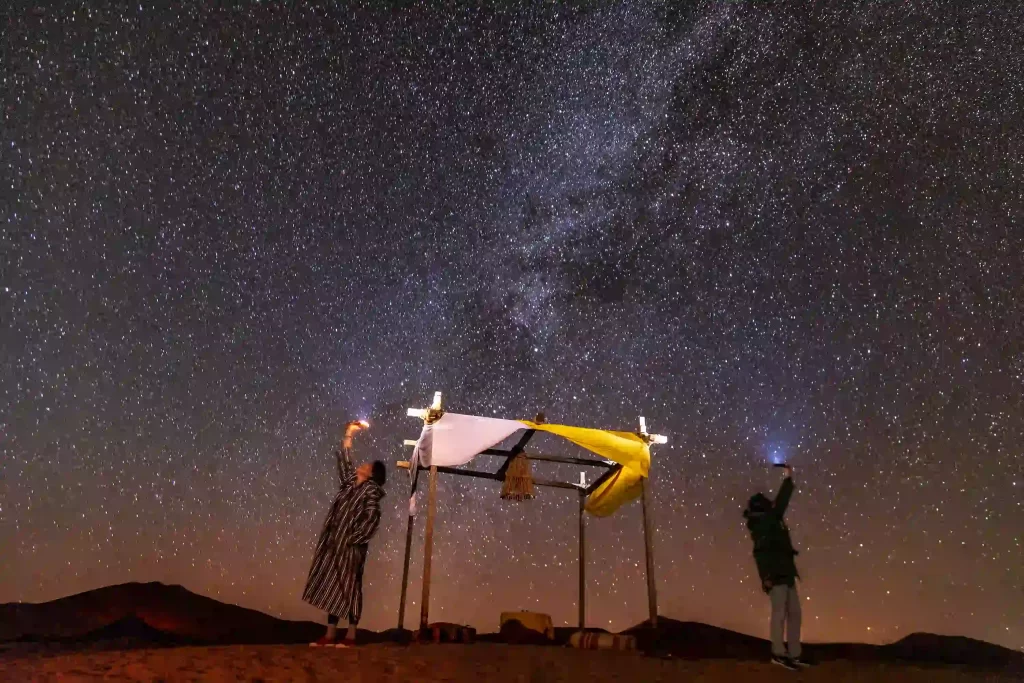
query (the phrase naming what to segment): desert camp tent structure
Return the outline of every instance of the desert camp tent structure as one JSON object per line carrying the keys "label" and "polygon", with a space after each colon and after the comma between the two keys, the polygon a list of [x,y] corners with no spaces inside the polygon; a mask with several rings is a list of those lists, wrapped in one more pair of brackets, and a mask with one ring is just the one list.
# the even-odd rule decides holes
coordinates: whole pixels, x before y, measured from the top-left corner
{"label": "desert camp tent structure", "polygon": [[[667,443],[667,437],[648,433],[645,418],[639,417],[639,430],[635,432],[605,430],[546,423],[542,414],[531,420],[511,420],[444,412],[441,403],[441,392],[437,392],[430,408],[408,410],[408,416],[423,419],[423,428],[418,439],[404,442],[414,450],[411,460],[398,462],[400,467],[409,468],[411,477],[408,520],[398,621],[398,628],[403,630],[408,586],[411,547],[419,471],[427,471],[429,476],[420,622],[421,632],[428,627],[432,551],[438,473],[503,481],[502,497],[517,500],[533,497],[533,486],[575,491],[579,500],[579,588],[578,607],[579,629],[585,629],[586,610],[585,513],[601,517],[612,515],[619,507],[638,497],[642,499],[647,585],[650,626],[657,627],[657,601],[654,575],[653,524],[648,480],[650,473],[650,445]],[[602,469],[595,481],[587,485],[582,474],[579,484],[531,477],[528,461],[544,461]],[[553,434],[596,455],[601,459],[539,454],[525,449],[537,431]],[[503,464],[494,472],[464,469],[460,467],[479,455],[503,458]],[[512,449],[504,450],[493,448],[518,431],[524,432]]]}

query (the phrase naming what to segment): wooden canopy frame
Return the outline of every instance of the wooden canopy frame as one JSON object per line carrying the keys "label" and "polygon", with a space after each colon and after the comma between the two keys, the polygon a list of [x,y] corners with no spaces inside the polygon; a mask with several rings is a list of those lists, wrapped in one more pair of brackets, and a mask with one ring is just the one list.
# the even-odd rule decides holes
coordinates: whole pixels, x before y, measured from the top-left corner
{"label": "wooden canopy frame", "polygon": [[[596,480],[588,485],[557,481],[534,477],[533,482],[536,486],[576,491],[579,503],[578,621],[580,630],[585,629],[586,615],[586,548],[585,539],[586,525],[584,516],[586,500],[599,487],[622,470],[624,466],[611,461],[523,452],[537,430],[528,428],[519,440],[510,450],[489,448],[481,451],[478,455],[502,457],[504,461],[497,471],[491,472],[432,465],[428,467],[418,464],[416,472],[411,472],[410,496],[415,495],[418,471],[429,470],[429,484],[424,549],[423,577],[420,620],[421,631],[428,627],[434,521],[436,512],[437,480],[438,473],[486,479],[502,482],[512,459],[520,455],[531,460],[600,468],[605,470]],[[650,626],[656,628],[658,619],[653,550],[653,532],[649,485],[645,478],[641,478],[647,588]],[[412,535],[415,516],[411,508],[407,523],[402,582],[398,619],[398,629],[403,631],[407,597]],[[640,434],[654,443],[665,443],[664,437],[647,434],[645,419],[640,417]],[[430,410],[436,415],[441,415],[439,391]],[[408,414],[426,419],[428,411],[410,409]],[[412,465],[407,461],[399,461],[398,466],[407,469]],[[545,420],[541,413],[534,422],[541,423]],[[406,445],[415,445],[416,441],[405,441]]]}

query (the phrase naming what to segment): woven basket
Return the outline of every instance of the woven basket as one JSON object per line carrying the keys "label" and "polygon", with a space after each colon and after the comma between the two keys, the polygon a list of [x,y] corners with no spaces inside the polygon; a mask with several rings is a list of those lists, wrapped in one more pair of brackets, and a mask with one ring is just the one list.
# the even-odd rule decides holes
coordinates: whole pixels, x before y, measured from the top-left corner
{"label": "woven basket", "polygon": [[534,485],[530,461],[525,455],[520,453],[513,458],[506,470],[501,493],[501,499],[520,501],[534,498]]}

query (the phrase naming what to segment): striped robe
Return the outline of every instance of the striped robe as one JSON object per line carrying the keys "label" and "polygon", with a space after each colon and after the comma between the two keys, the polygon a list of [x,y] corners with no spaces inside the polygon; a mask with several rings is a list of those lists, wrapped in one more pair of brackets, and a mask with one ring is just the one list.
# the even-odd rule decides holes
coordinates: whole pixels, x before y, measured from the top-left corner
{"label": "striped robe", "polygon": [[353,625],[359,622],[362,609],[362,579],[369,541],[377,529],[380,519],[380,501],[385,492],[373,479],[356,485],[356,474],[347,453],[336,452],[340,486],[319,537],[303,595],[304,601],[332,615],[348,619]]}

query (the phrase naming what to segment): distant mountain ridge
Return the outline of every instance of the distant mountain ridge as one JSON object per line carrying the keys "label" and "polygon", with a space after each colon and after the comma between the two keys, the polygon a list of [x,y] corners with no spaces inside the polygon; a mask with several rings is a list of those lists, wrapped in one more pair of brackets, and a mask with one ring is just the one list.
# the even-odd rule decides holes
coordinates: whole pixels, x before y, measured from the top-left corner
{"label": "distant mountain ridge", "polygon": [[911,634],[896,642],[880,648],[898,660],[909,661],[952,664],[961,664],[965,663],[989,666],[1010,666],[1024,670],[1024,653],[986,642],[960,636],[942,636],[921,632]]}
{"label": "distant mountain ridge", "polygon": [[[0,641],[95,639],[97,631],[121,622],[123,626],[141,623],[152,630],[148,637],[157,638],[156,633],[182,641],[223,644],[293,643],[310,641],[323,634],[323,625],[311,622],[282,620],[258,611],[221,602],[192,592],[181,586],[153,582],[120,584],[92,590],[43,603],[11,603],[0,605]],[[147,633],[139,629],[136,638],[146,637]]]}
{"label": "distant mountain ridge", "polygon": [[72,637],[68,640],[77,643],[98,643],[116,641],[140,642],[157,645],[180,645],[191,644],[196,641],[192,639],[163,632],[153,627],[137,616],[131,615],[78,637]]}
{"label": "distant mountain ridge", "polygon": [[[828,643],[807,645],[806,649],[817,659],[861,661],[898,661],[925,664],[946,664],[992,668],[1007,668],[1024,671],[1024,653],[986,642],[960,636],[945,636],[926,633],[913,633],[896,642],[880,646],[856,643]],[[659,616],[659,628],[653,632],[645,621],[623,632],[627,634],[636,635],[642,648],[652,653],[675,657],[695,659],[711,658],[750,659],[762,658],[770,645],[763,639],[696,622],[684,622]]]}
{"label": "distant mountain ridge", "polygon": [[[10,603],[0,605],[0,643],[52,643],[72,647],[105,644],[119,647],[200,644],[282,644],[311,642],[323,634],[324,625],[308,621],[289,621],[193,593],[179,585],[155,583],[122,583],[42,603]],[[881,661],[907,661],[922,664],[948,664],[1024,671],[1024,653],[965,637],[914,633],[892,644],[880,646],[854,643],[817,644],[807,647],[814,658],[824,660]],[[691,659],[763,659],[769,647],[766,640],[706,624],[659,617],[659,628],[653,631],[645,622],[623,632],[637,637],[642,649],[653,655]],[[383,634],[360,630],[359,642],[379,642],[394,634],[387,632]],[[564,644],[576,628],[557,627],[555,644]],[[507,639],[500,634],[482,634],[483,641],[503,642]]]}

